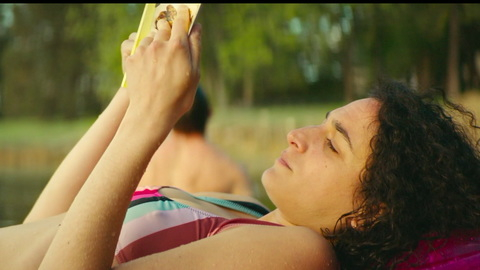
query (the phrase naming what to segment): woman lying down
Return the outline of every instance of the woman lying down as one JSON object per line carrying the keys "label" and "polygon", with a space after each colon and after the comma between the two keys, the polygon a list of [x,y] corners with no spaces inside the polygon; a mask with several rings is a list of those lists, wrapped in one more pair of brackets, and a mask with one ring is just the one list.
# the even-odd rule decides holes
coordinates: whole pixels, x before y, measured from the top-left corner
{"label": "woman lying down", "polygon": [[[435,99],[426,99],[402,83],[392,81],[375,88],[370,95],[329,112],[323,121],[290,131],[286,138],[286,147],[277,160],[262,175],[262,184],[276,208],[269,211],[254,199],[228,194],[191,194],[173,187],[136,187],[153,154],[182,114],[190,109],[200,77],[199,73],[201,27],[197,23],[187,35],[188,11],[180,7],[172,28],[165,22],[159,21],[158,31],[143,40],[133,55],[123,54],[128,86],[120,89],[105,110],[67,156],[52,177],[23,224],[0,228],[0,251],[5,269],[152,269],[163,268],[186,269],[364,269],[394,268],[403,262],[422,263],[426,258],[412,254],[419,242],[444,237],[459,229],[478,229],[480,224],[480,167],[479,148],[464,125],[457,123]],[[131,40],[127,40],[121,45],[126,51]],[[479,129],[471,121],[473,130]]]}

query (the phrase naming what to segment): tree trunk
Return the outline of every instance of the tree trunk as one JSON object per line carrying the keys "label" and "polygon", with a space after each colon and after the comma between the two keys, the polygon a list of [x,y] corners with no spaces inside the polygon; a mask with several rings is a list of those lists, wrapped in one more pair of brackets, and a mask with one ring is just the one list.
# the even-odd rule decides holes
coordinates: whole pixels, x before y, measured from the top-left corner
{"label": "tree trunk", "polygon": [[459,20],[458,16],[459,8],[458,4],[451,4],[450,8],[449,31],[449,41],[447,65],[446,84],[446,92],[448,97],[452,98],[456,98],[460,95],[459,74],[459,30],[460,32],[459,24]]}
{"label": "tree trunk", "polygon": [[431,60],[429,55],[425,53],[421,56],[420,62],[417,65],[416,71],[418,83],[417,88],[420,91],[424,91],[429,88],[432,87],[431,82]]}
{"label": "tree trunk", "polygon": [[341,64],[342,70],[342,76],[344,92],[344,98],[346,102],[350,102],[355,99],[354,86],[354,82],[353,78],[354,78],[352,58],[353,50],[351,39],[348,36],[345,40],[344,47]]}
{"label": "tree trunk", "polygon": [[247,107],[251,107],[253,104],[254,96],[253,75],[252,70],[247,68],[244,73],[243,80],[243,105]]}
{"label": "tree trunk", "polygon": [[207,67],[208,72],[205,72],[206,75],[201,80],[200,84],[205,92],[209,94],[209,99],[212,103],[221,108],[227,107],[229,102],[228,95],[225,84],[225,79],[222,72],[220,68],[213,66],[208,68]]}

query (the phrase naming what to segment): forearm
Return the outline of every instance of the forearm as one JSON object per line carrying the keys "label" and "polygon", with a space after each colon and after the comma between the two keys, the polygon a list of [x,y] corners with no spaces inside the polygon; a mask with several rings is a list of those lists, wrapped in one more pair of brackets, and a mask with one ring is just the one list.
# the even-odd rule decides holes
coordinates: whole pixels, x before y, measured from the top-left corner
{"label": "forearm", "polygon": [[167,135],[173,124],[173,120],[166,120],[154,125],[140,118],[137,113],[127,113],[117,133],[75,199],[65,217],[54,240],[47,253],[40,269],[49,269],[60,264],[57,254],[62,254],[62,261],[68,261],[72,269],[108,269],[112,262],[116,243],[129,202],[127,198],[131,197],[151,157],[159,144]]}
{"label": "forearm", "polygon": [[114,136],[122,120],[129,103],[127,94],[125,89],[120,88],[107,107],[83,136],[72,149],[62,162],[53,175],[44,189],[30,212],[24,221],[24,223],[59,214],[67,211],[76,195],[93,169]]}
{"label": "forearm", "polygon": [[0,253],[2,257],[2,265],[0,268],[7,269],[37,270],[51,242],[54,237],[64,215],[52,216],[54,217],[45,218],[37,222],[33,222],[26,224],[21,224],[0,228]]}
{"label": "forearm", "polygon": [[115,135],[72,203],[39,269],[54,269],[63,268],[65,261],[69,263],[69,269],[111,269],[115,247],[124,217],[132,195],[152,156],[180,116],[191,108],[199,79],[200,26],[193,27],[189,38],[187,31],[189,15],[187,6],[180,6],[172,29],[164,19],[158,30],[142,40],[133,55],[127,58],[126,65],[127,69],[129,104],[124,117]]}

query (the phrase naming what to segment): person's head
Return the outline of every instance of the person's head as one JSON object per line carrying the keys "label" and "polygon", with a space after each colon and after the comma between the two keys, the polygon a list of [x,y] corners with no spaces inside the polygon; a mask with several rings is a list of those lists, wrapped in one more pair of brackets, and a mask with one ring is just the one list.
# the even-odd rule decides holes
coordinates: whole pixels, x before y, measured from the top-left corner
{"label": "person's head", "polygon": [[369,145],[371,138],[376,134],[377,126],[376,121],[379,104],[375,99],[368,98],[359,100],[329,112],[322,124],[309,126],[294,130],[288,133],[287,140],[290,146],[282,152],[281,156],[272,167],[266,170],[262,176],[262,182],[269,197],[290,223],[309,227],[313,229],[327,228],[333,230],[338,219],[343,213],[354,211],[353,199],[355,192],[359,187],[359,176],[371,151]]}
{"label": "person's head", "polygon": [[[359,228],[352,228],[348,223],[348,217],[343,218],[345,230],[340,229],[336,237],[338,241],[337,249],[340,254],[347,254],[345,261],[354,262],[348,257],[354,254],[367,260],[354,260],[362,265],[379,262],[384,265],[386,260],[401,252],[413,249],[419,239],[429,233],[435,233],[440,237],[455,229],[480,227],[480,154],[478,145],[465,131],[466,126],[450,113],[457,111],[462,115],[474,120],[473,116],[461,107],[449,102],[437,91],[420,94],[399,82],[385,82],[375,89],[371,96],[381,103],[378,115],[378,130],[371,142],[372,152],[361,175],[361,188],[357,191],[363,202],[357,210],[349,216],[358,220]],[[470,125],[474,130],[478,128],[473,120]],[[355,263],[352,268],[358,269]],[[444,105],[438,102],[444,100]]]}
{"label": "person's head", "polygon": [[177,132],[188,134],[194,133],[198,133],[203,135],[205,132],[207,123],[211,113],[210,105],[206,94],[200,86],[197,89],[197,90],[192,108],[180,118],[174,126],[173,130]]}
{"label": "person's head", "polygon": [[[460,228],[480,228],[480,151],[478,145],[466,133],[462,124],[457,123],[449,112],[450,108],[473,120],[472,115],[434,93],[421,95],[400,82],[387,81],[376,87],[369,98],[354,102],[331,112],[325,123],[315,130],[315,126],[295,131],[297,140],[289,140],[291,144],[284,155],[291,169],[277,165],[266,171],[262,180],[272,200],[287,217],[295,217],[292,223],[303,221],[289,212],[295,209],[309,209],[303,215],[316,222],[326,237],[332,241],[343,269],[374,269],[378,266],[386,267],[399,253],[410,251],[423,236],[433,233],[439,237],[447,235],[450,231]],[[326,151],[329,147],[328,139],[334,139],[334,145],[340,153],[349,147],[344,138],[345,132],[349,135],[353,148],[358,140],[362,141],[362,154],[351,160],[335,163],[335,155]],[[331,220],[322,224],[319,209],[334,208],[330,213],[341,213],[334,228],[324,225],[331,223],[334,217],[324,216]],[[308,146],[317,146],[298,154],[292,159],[292,150],[298,148],[299,142],[309,142]],[[330,127],[331,133],[326,131],[334,119],[342,124],[342,128]],[[311,160],[299,159],[306,156],[309,150]],[[302,167],[303,178],[293,178],[300,173]],[[313,144],[313,140],[324,141],[324,144]],[[279,191],[284,193],[285,199],[280,198]],[[364,109],[351,110],[357,105]],[[471,127],[479,129],[472,121]],[[445,100],[446,104],[439,104],[440,100]],[[307,171],[316,166],[316,170]],[[297,161],[302,161],[300,168]],[[319,204],[314,207],[309,204]]]}

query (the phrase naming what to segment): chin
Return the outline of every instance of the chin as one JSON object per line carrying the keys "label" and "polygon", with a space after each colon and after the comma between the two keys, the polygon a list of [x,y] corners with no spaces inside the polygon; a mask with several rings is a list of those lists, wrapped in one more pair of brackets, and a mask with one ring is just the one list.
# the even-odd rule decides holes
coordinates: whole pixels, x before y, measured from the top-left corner
{"label": "chin", "polygon": [[272,172],[273,168],[269,168],[267,169],[262,173],[261,180],[262,184],[265,185],[265,180],[266,182],[268,178],[273,177],[270,175],[274,172]]}
{"label": "chin", "polygon": [[268,168],[270,169],[265,170],[262,175],[261,178],[261,182],[263,187],[267,194],[268,195],[270,189],[275,189],[275,186],[278,185],[277,181],[275,181],[276,177],[275,176],[275,170],[272,168]]}

